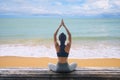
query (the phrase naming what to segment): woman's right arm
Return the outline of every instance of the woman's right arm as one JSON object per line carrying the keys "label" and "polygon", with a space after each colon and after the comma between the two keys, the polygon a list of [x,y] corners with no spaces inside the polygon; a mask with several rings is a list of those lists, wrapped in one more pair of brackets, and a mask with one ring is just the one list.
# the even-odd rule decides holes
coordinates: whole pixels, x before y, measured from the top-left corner
{"label": "woman's right arm", "polygon": [[64,23],[63,19],[62,22],[62,23],[64,27],[67,32],[68,36],[68,42],[65,49],[67,53],[68,52],[69,53],[71,46],[71,41],[72,43],[71,37],[71,33],[70,32]]}
{"label": "woman's right arm", "polygon": [[63,19],[62,22],[62,23],[66,31],[67,31],[69,43],[71,44],[71,40],[72,42],[71,37],[71,33],[70,32],[64,23]]}

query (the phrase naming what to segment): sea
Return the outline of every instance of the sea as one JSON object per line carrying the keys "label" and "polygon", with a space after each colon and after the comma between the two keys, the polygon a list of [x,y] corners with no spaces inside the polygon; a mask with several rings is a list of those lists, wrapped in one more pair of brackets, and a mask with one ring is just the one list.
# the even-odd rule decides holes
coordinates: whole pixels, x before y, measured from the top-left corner
{"label": "sea", "polygon": [[[38,17],[40,18],[34,17],[36,18],[0,18],[0,56],[10,56],[29,57],[34,57],[38,58],[43,57],[53,58],[57,58],[53,40],[53,35],[56,30],[60,24],[61,20],[61,18],[55,18],[49,17],[51,18],[43,17]],[[63,18],[65,23],[67,27],[71,33],[72,37],[72,44],[69,55],[69,58],[82,59],[87,59],[92,58],[90,59],[97,58],[119,58],[120,60],[120,18]],[[62,27],[59,32],[58,35],[62,32],[66,33],[65,29]]]}

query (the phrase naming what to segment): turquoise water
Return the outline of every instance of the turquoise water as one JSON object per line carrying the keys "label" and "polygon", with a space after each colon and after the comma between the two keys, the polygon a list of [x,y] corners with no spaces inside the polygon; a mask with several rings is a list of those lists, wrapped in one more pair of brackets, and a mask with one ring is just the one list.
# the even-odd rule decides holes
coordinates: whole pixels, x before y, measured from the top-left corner
{"label": "turquoise water", "polygon": [[[60,23],[60,20],[62,19],[54,18],[1,18],[0,21],[0,39],[22,39],[26,38],[30,39],[35,38],[52,38],[54,32],[57,28]],[[105,38],[103,39],[109,38],[107,39],[111,38],[112,40],[112,38],[116,39],[120,38],[120,19],[84,19],[75,18],[71,19],[64,19],[65,22],[67,26],[72,34],[72,37],[76,39],[82,38],[87,39],[91,38],[100,39]],[[60,30],[63,31],[64,33],[64,30]]]}
{"label": "turquoise water", "polygon": [[[59,18],[0,18],[0,56],[14,56],[33,57],[56,57],[56,53],[53,42],[53,35],[60,23],[61,19]],[[107,18],[95,19],[89,19],[71,18],[65,18],[64,21],[66,25],[70,31],[72,35],[72,46],[71,48],[69,57],[74,58],[120,58],[120,19],[114,18],[115,19],[111,18],[105,19]],[[64,28],[63,28],[59,31],[61,32],[65,32]]]}

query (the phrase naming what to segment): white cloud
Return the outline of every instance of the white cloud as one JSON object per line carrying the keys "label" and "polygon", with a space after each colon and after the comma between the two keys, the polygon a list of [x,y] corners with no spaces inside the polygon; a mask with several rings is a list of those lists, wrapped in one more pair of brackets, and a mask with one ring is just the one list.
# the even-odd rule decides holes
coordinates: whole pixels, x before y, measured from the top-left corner
{"label": "white cloud", "polygon": [[[120,13],[120,0],[89,0],[82,2],[84,0],[8,0],[7,2],[7,0],[0,3],[0,13],[11,13],[15,14],[13,13],[24,14],[22,15],[26,14],[30,15],[39,14],[37,15],[46,14],[50,14],[67,15],[86,15],[84,16],[89,15],[87,16],[92,15],[96,15],[105,14],[103,13],[108,14],[116,14]],[[73,3],[75,4],[72,4]]]}
{"label": "white cloud", "polygon": [[110,7],[109,2],[109,0],[98,0],[91,5],[93,6],[99,9],[99,8],[104,9],[108,9]]}
{"label": "white cloud", "polygon": [[60,2],[55,2],[55,5],[60,6],[63,4]]}
{"label": "white cloud", "polygon": [[[76,6],[73,5],[71,9],[72,9],[73,13],[72,11],[73,14],[82,15],[86,15],[91,16],[89,15],[93,16],[91,15],[96,15],[109,14],[107,15],[111,14],[116,15],[114,14],[119,14],[120,12],[120,8],[119,10],[118,4],[120,7],[119,3],[120,5],[120,0],[88,0],[86,3],[81,6],[82,5],[74,5]],[[118,6],[116,7],[112,8],[114,7],[111,6]]]}
{"label": "white cloud", "polygon": [[112,4],[120,7],[120,0],[112,0],[111,3]]}

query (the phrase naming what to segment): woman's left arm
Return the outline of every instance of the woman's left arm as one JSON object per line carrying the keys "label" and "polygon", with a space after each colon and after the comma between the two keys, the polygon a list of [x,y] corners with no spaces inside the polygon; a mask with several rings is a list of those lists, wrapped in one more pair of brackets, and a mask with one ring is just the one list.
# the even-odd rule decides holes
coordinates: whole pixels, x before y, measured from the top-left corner
{"label": "woman's left arm", "polygon": [[57,35],[60,28],[61,28],[62,24],[61,23],[56,31],[55,30],[54,37],[54,42],[57,42]]}
{"label": "woman's left arm", "polygon": [[59,45],[57,41],[57,36],[58,32],[62,25],[61,23],[56,31],[55,30],[54,37],[54,43],[57,53],[59,50]]}

